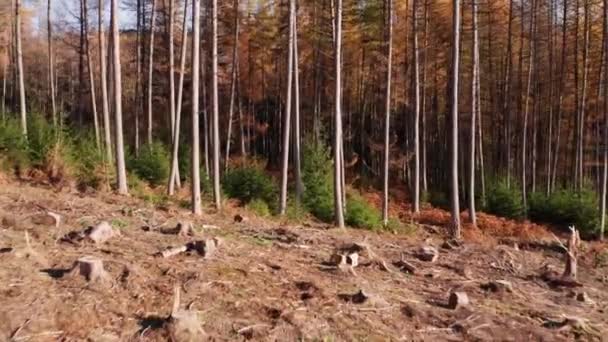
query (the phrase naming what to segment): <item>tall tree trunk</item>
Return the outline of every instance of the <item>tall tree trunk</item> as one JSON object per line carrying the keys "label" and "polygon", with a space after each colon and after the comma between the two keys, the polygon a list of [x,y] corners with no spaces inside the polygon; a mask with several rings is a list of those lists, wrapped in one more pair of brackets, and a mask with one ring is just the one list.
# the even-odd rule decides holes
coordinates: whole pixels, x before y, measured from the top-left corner
{"label": "tall tree trunk", "polygon": [[506,67],[504,83],[503,111],[504,121],[504,134],[505,156],[506,178],[507,186],[510,186],[511,170],[511,91],[512,69],[513,69],[512,54],[513,11],[513,4],[514,0],[510,0],[509,5],[508,33],[507,52],[505,65]]}
{"label": "tall tree trunk", "polygon": [[451,234],[453,238],[460,239],[460,215],[458,165],[458,131],[458,96],[459,74],[460,44],[460,0],[453,0],[453,25],[452,48],[452,61],[450,99],[451,109],[451,126],[450,157],[451,161],[450,165],[451,171],[450,183],[451,191]]}
{"label": "tall tree trunk", "polygon": [[478,114],[478,109],[479,77],[478,73],[479,69],[479,41],[477,17],[478,15],[477,0],[472,0],[471,8],[473,37],[472,38],[473,61],[472,66],[471,89],[471,110],[469,158],[469,187],[468,191],[469,209],[469,218],[471,223],[476,227],[475,192],[475,184],[476,132],[476,118]]}
{"label": "tall tree trunk", "polygon": [[584,179],[584,166],[585,156],[584,152],[585,134],[585,126],[586,104],[587,94],[588,72],[588,59],[590,44],[590,35],[589,4],[589,0],[584,0],[584,29],[583,64],[582,87],[581,102],[579,112],[580,110],[578,129],[579,127],[577,144],[578,152],[578,175],[577,186],[582,191]]}
{"label": "tall tree trunk", "polygon": [[294,117],[293,121],[294,127],[294,174],[296,185],[296,203],[299,205],[304,189],[301,174],[301,144],[300,99],[299,61],[298,42],[297,13],[297,4],[294,12],[293,25],[293,44],[294,54],[293,58],[294,66]]}
{"label": "tall tree trunk", "polygon": [[[175,91],[174,59],[174,9],[174,0],[169,0],[168,11],[169,11],[168,26],[168,34],[169,38],[168,40],[169,78],[169,98],[171,133],[171,139],[175,144],[174,140],[176,129],[176,114]],[[181,186],[179,171],[179,168],[175,168],[175,174],[170,176],[170,182],[174,183],[176,187],[180,188]]]}
{"label": "tall tree trunk", "polygon": [[143,94],[144,90],[142,78],[142,69],[144,64],[145,46],[143,36],[143,32],[145,25],[145,12],[143,4],[143,0],[137,0],[136,31],[136,56],[137,60],[136,65],[136,78],[135,105],[135,117],[134,124],[135,128],[134,137],[134,144],[135,156],[139,156],[140,138],[140,115],[143,115],[144,98]]}
{"label": "tall tree trunk", "polygon": [[99,49],[100,71],[100,83],[102,99],[102,108],[104,128],[105,156],[107,163],[112,163],[112,143],[110,117],[108,99],[108,93],[106,59],[106,49],[105,36],[103,32],[103,27],[104,7],[103,0],[99,0],[98,13],[98,33]]}
{"label": "tall tree trunk", "polygon": [[289,155],[290,148],[289,144],[290,140],[291,116],[292,100],[293,73],[294,33],[294,27],[293,22],[295,18],[295,0],[289,0],[289,15],[288,48],[287,75],[287,88],[284,119],[283,126],[282,160],[281,171],[282,169],[281,182],[280,207],[280,215],[285,215],[287,204],[287,187],[288,177]]}
{"label": "tall tree trunk", "polygon": [[[191,181],[192,189],[191,193],[192,197],[192,211],[194,215],[202,215],[200,184],[200,171],[199,116],[199,80],[200,76],[199,72],[200,62],[200,0],[193,0],[192,17],[192,28],[193,32],[192,41],[192,87],[191,91],[192,95],[192,110],[191,114],[192,116],[191,127],[192,131],[191,156]],[[175,154],[175,146],[174,151]]]}
{"label": "tall tree trunk", "polygon": [[[48,64],[49,72],[48,76],[49,78],[48,82],[49,86],[49,97],[51,105],[51,115],[53,122],[54,127],[57,127],[57,114],[55,98],[54,75],[53,47],[52,42],[52,32],[51,13],[52,15],[51,6],[51,0],[48,0],[47,13],[47,26],[48,48]],[[6,80],[6,72],[4,78]]]}
{"label": "tall tree trunk", "polygon": [[3,80],[2,95],[1,112],[2,116],[2,120],[5,121],[6,119],[6,99],[7,87],[8,67],[8,63],[4,63],[3,74]]}
{"label": "tall tree trunk", "polygon": [[225,169],[228,170],[230,155],[230,150],[232,134],[232,127],[234,115],[235,102],[240,100],[235,99],[237,83],[238,56],[239,34],[239,17],[238,0],[234,0],[233,6],[234,8],[234,44],[232,54],[231,88],[229,112],[228,125],[228,129],[226,138],[225,163]]}
{"label": "tall tree trunk", "polygon": [[[603,163],[602,186],[600,203],[601,201],[600,215],[601,213],[600,222],[600,240],[604,240],[606,221],[606,208],[608,181],[608,148],[604,144],[603,149]],[[608,0],[603,0],[603,24],[604,34],[603,38],[604,54],[604,60],[605,65],[604,72],[604,81],[608,83]],[[604,143],[608,141],[608,86],[605,84],[603,88],[603,114],[604,126],[603,139]]]}
{"label": "tall tree trunk", "polygon": [[427,105],[427,94],[426,89],[427,69],[428,47],[428,5],[429,7],[428,0],[424,0],[424,4],[423,31],[424,36],[423,49],[424,53],[422,63],[421,97],[421,103],[420,107],[421,113],[421,162],[422,186],[422,192],[428,192],[427,167],[427,118],[426,120],[427,113],[426,109]]}
{"label": "tall tree trunk", "polygon": [[335,55],[335,87],[334,138],[334,199],[335,223],[340,228],[344,228],[344,210],[342,182],[342,155],[341,151],[342,147],[342,120],[341,99],[342,93],[341,86],[341,76],[342,72],[341,68],[342,28],[342,0],[336,0],[334,31],[335,45],[334,43]]}
{"label": "tall tree trunk", "polygon": [[420,91],[419,68],[419,57],[417,15],[418,1],[414,0],[412,4],[412,22],[413,44],[413,67],[414,101],[414,114],[413,133],[414,155],[414,166],[413,189],[413,213],[419,213],[420,209],[420,143],[419,139],[420,119]]}
{"label": "tall tree trunk", "polygon": [[567,20],[568,0],[564,0],[563,4],[562,25],[562,36],[560,68],[560,76],[557,96],[558,100],[557,105],[556,134],[555,151],[553,160],[552,183],[551,188],[554,189],[556,184],[558,163],[560,154],[561,121],[563,109],[563,95],[564,89],[567,57],[566,53],[567,51]]}
{"label": "tall tree trunk", "polygon": [[212,99],[213,111],[212,115],[213,147],[213,181],[214,197],[216,209],[221,210],[220,180],[220,169],[219,165],[220,161],[219,123],[218,75],[218,46],[217,39],[218,35],[217,24],[218,19],[217,16],[218,9],[217,0],[212,0],[213,9],[212,10],[212,93],[213,91]]}
{"label": "tall tree trunk", "polygon": [[116,163],[117,185],[119,194],[128,195],[128,189],[125,164],[122,119],[122,84],[121,73],[120,50],[120,36],[118,24],[119,12],[118,0],[111,0],[112,10],[112,42],[114,82],[115,114]]}
{"label": "tall tree trunk", "polygon": [[93,65],[90,52],[88,32],[88,11],[87,0],[82,0],[81,6],[82,5],[84,25],[84,29],[85,49],[87,66],[89,77],[90,90],[91,102],[91,107],[93,114],[94,131],[95,133],[96,145],[98,149],[101,149],[99,122],[97,110],[96,98],[95,85]]}
{"label": "tall tree trunk", "polygon": [[[187,18],[188,0],[184,0],[184,10],[182,28],[182,41],[180,56],[180,74],[178,84],[178,91],[175,116],[175,124],[173,128],[172,151],[172,162],[170,179],[168,189],[168,194],[173,195],[175,191],[175,187],[179,178],[179,162],[178,158],[179,154],[180,132],[183,88],[185,70],[187,43],[187,34],[188,30],[187,25]],[[172,181],[173,178],[176,181]]]}
{"label": "tall tree trunk", "polygon": [[[389,191],[390,145],[390,123],[391,101],[392,69],[392,49],[393,27],[393,7],[392,0],[386,0],[387,11],[386,30],[387,62],[386,85],[385,107],[384,130],[384,158],[383,181],[383,223],[386,227],[388,225],[389,217],[388,209],[389,203]],[[416,0],[414,0],[413,14],[415,17]],[[415,26],[415,18],[413,21]]]}
{"label": "tall tree trunk", "polygon": [[15,0],[15,36],[16,44],[17,66],[18,75],[20,112],[22,134],[27,138],[27,127],[26,104],[26,99],[24,81],[24,73],[22,53],[21,34],[21,15],[20,10],[21,4],[21,0]]}
{"label": "tall tree trunk", "polygon": [[549,30],[549,61],[548,59],[549,67],[549,115],[546,158],[546,183],[545,192],[548,197],[551,192],[552,154],[553,144],[553,134],[554,94],[554,65],[553,67],[554,59],[554,36],[553,32],[554,20],[555,2],[554,0],[550,0],[550,5],[548,22]]}
{"label": "tall tree trunk", "polygon": [[[522,189],[522,202],[525,209],[527,206],[527,184],[526,180],[527,152],[527,132],[528,126],[529,106],[530,98],[533,96],[532,81],[534,73],[534,62],[535,46],[534,42],[535,38],[534,34],[535,30],[535,12],[534,14],[536,0],[532,0],[532,8],[530,20],[530,27],[529,31],[530,35],[529,50],[529,62],[527,79],[526,94],[523,116],[522,142],[521,157],[521,161],[522,165],[521,169]],[[522,42],[522,48],[523,46],[523,40]]]}
{"label": "tall tree trunk", "polygon": [[152,0],[151,18],[149,30],[150,30],[149,43],[149,48],[148,55],[149,59],[148,72],[147,100],[147,140],[148,144],[152,144],[153,118],[153,112],[152,107],[153,97],[153,77],[154,45],[155,28],[156,16],[156,0]]}

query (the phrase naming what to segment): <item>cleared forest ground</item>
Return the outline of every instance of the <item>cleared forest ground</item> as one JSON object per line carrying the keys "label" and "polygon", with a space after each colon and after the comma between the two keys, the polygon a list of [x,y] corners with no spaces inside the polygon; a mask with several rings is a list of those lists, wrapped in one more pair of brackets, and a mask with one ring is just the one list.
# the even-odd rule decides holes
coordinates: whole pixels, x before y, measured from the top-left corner
{"label": "cleared forest ground", "polygon": [[[496,340],[531,341],[602,340],[608,332],[608,253],[605,245],[584,242],[579,263],[579,280],[583,287],[551,287],[540,275],[552,269],[561,274],[564,266],[562,253],[552,235],[542,227],[481,216],[479,226],[484,227],[484,220],[493,220],[501,224],[491,230],[464,228],[465,241],[459,246],[444,245],[446,229],[438,225],[448,215],[438,210],[426,210],[420,217],[423,222],[405,236],[350,229],[341,230],[318,224],[287,224],[274,220],[258,219],[241,209],[231,205],[220,215],[209,210],[200,218],[193,218],[187,210],[175,205],[155,207],[133,198],[102,194],[83,195],[77,192],[5,181],[0,185],[0,340],[33,341],[163,341],[168,339],[167,318],[172,312],[175,285],[181,289],[180,308],[196,311],[205,340],[320,340],[324,341],[373,340]],[[122,233],[99,245],[83,241],[61,241],[64,236],[105,220]],[[186,252],[165,259],[156,254],[167,247],[218,236],[223,242],[211,257],[204,258],[194,252]],[[75,261],[82,256],[94,256],[102,259],[109,276],[107,282],[90,282],[69,272]],[[328,265],[331,256],[337,249],[354,243],[361,248],[358,266],[344,271]],[[173,227],[183,219],[193,222],[196,234],[184,237],[160,233],[161,227]],[[471,304],[455,310],[449,307],[448,298],[451,291],[465,291]],[[417,259],[416,253],[422,245],[435,246],[440,253],[436,263]],[[47,211],[61,214],[62,221],[58,227],[35,221],[36,215]],[[488,288],[486,283],[503,279],[511,283],[512,291]],[[414,274],[403,272],[399,260],[404,260],[417,268]],[[248,218],[243,222],[233,222],[236,213]],[[356,295],[361,289],[366,295],[365,299]]]}

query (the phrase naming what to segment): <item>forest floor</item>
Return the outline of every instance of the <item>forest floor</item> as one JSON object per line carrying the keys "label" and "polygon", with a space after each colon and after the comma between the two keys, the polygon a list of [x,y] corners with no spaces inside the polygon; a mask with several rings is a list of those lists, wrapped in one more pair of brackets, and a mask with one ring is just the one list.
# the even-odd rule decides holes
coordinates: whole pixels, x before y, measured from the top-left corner
{"label": "forest floor", "polygon": [[[180,309],[195,313],[198,337],[191,340],[317,340],[321,341],[376,340],[434,341],[485,340],[533,341],[602,340],[608,334],[608,253],[605,245],[583,242],[579,263],[579,287],[552,286],[541,277],[550,268],[562,273],[564,256],[554,235],[545,227],[480,215],[479,229],[464,226],[464,243],[452,246],[445,245],[448,213],[427,207],[406,235],[350,229],[341,230],[317,223],[298,224],[258,218],[230,202],[221,214],[207,208],[203,217],[195,218],[177,204],[154,206],[132,197],[122,197],[107,193],[87,194],[5,179],[0,184],[0,341],[165,341],[174,330],[170,326],[175,289],[180,288]],[[166,258],[156,255],[166,248],[217,236],[222,242],[215,253],[207,258],[190,251]],[[63,237],[105,220],[121,233],[100,245]],[[102,258],[107,275],[102,280],[89,282],[69,269],[84,255]],[[340,268],[327,265],[334,251],[348,245],[361,248],[358,267]],[[194,236],[162,234],[161,229],[185,220],[194,223]],[[447,301],[451,291],[466,292],[471,304],[453,310]],[[438,261],[428,262],[416,258],[420,246],[435,246],[439,252]],[[37,218],[48,210],[63,216],[58,227]],[[498,279],[510,282],[512,289],[493,291],[485,285]],[[402,271],[401,259],[416,267],[414,274]],[[399,206],[394,206],[393,213],[407,218]],[[246,217],[245,222],[233,222],[236,213]]]}

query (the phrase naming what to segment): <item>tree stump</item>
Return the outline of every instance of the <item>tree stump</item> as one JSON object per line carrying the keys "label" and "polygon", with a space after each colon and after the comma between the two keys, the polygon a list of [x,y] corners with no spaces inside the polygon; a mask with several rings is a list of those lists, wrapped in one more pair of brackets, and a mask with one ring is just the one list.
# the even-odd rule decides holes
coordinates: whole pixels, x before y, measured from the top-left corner
{"label": "tree stump", "polygon": [[72,270],[72,274],[77,274],[84,277],[88,281],[93,282],[106,279],[107,274],[104,269],[102,260],[91,256],[85,256],[80,258],[76,261],[74,266]]}
{"label": "tree stump", "polygon": [[424,246],[419,249],[419,250],[417,254],[417,257],[421,260],[429,262],[434,262],[437,260],[438,256],[439,253],[437,249],[431,246]]}
{"label": "tree stump", "polygon": [[468,306],[470,303],[468,296],[465,292],[452,292],[449,297],[449,299],[448,304],[449,308],[454,309],[454,310],[462,307]]}
{"label": "tree stump", "polygon": [[114,230],[110,224],[106,221],[99,222],[99,224],[92,228],[87,237],[91,240],[97,244],[101,244],[105,242],[111,238],[119,234],[118,232]]}
{"label": "tree stump", "polygon": [[567,243],[567,247],[565,263],[566,263],[565,268],[563,275],[564,278],[568,278],[573,280],[577,280],[577,266],[578,248],[580,244],[580,235],[578,230],[574,226],[570,226],[571,235]]}

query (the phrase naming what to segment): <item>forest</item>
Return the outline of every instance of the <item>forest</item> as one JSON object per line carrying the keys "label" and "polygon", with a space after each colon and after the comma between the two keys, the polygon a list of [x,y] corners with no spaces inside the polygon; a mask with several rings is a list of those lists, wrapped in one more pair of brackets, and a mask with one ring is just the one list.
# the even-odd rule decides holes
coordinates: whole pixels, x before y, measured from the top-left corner
{"label": "forest", "polygon": [[0,272],[0,340],[175,341],[232,340],[519,340],[601,340],[607,331],[608,257],[605,236],[608,177],[608,0],[0,0],[0,261],[5,266]]}

